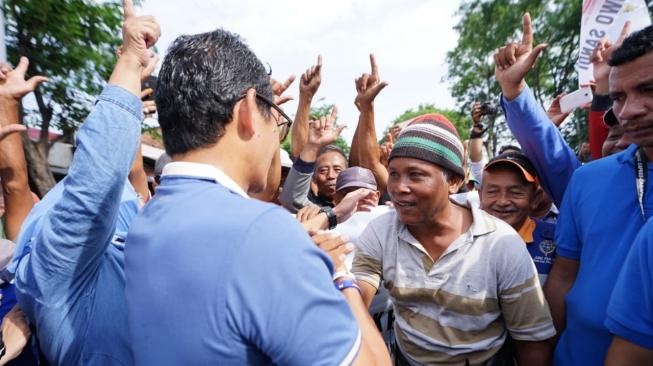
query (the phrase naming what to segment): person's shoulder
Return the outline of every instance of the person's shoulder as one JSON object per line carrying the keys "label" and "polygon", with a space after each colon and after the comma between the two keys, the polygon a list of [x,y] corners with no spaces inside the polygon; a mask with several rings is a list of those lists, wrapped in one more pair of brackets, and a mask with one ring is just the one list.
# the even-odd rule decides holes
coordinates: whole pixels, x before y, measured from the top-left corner
{"label": "person's shoulder", "polygon": [[372,228],[376,231],[382,229],[386,229],[395,226],[398,221],[398,219],[395,209],[389,208],[386,212],[381,214],[377,217],[371,220],[367,228]]}
{"label": "person's shoulder", "polygon": [[505,247],[499,252],[510,252],[511,250],[504,248],[507,247],[525,247],[525,243],[514,228],[505,222],[495,217],[484,211],[479,209],[478,211],[481,213],[478,217],[474,217],[475,220],[479,218],[483,220],[483,224],[487,227],[487,234],[485,235],[485,244],[493,253],[498,254],[498,252],[491,249],[497,246]]}
{"label": "person's shoulder", "polygon": [[636,147],[632,146],[627,149],[618,153],[592,161],[579,167],[573,174],[579,177],[590,178],[600,175],[604,177],[605,174],[614,173],[618,173],[618,168],[624,166],[628,161],[632,160]]}

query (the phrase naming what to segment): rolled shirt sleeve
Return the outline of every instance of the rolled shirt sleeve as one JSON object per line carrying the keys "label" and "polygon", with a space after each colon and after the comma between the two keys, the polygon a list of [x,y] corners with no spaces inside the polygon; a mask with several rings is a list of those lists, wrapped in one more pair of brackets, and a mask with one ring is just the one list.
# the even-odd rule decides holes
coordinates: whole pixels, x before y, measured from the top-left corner
{"label": "rolled shirt sleeve", "polygon": [[498,282],[499,298],[502,313],[507,327],[513,339],[524,341],[542,341],[554,336],[555,332],[550,311],[539,282],[536,268],[521,238],[516,235],[506,236],[503,240],[510,241],[501,249],[505,252],[498,256],[497,268],[499,272]]}
{"label": "rolled shirt sleeve", "polygon": [[357,280],[366,282],[378,289],[383,278],[383,273],[382,262],[383,262],[381,241],[376,232],[374,224],[369,224],[358,239],[351,271],[356,276]]}

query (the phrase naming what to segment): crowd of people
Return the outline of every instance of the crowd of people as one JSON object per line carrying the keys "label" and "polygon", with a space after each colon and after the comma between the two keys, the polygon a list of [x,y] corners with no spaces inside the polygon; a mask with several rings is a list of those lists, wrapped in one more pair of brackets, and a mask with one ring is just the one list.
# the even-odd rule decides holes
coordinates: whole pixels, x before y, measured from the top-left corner
{"label": "crowd of people", "polygon": [[[4,197],[3,239],[0,243],[0,365],[487,365],[653,365],[653,223],[646,223],[653,211],[653,181],[648,179],[653,152],[653,26],[630,34],[627,23],[615,45],[602,39],[591,54],[594,67],[593,98],[588,114],[589,141],[576,153],[557,129],[569,114],[561,111],[559,96],[546,111],[536,100],[525,79],[548,44],[535,44],[530,15],[523,15],[522,40],[497,48],[494,73],[502,92],[498,104],[518,145],[507,145],[486,161],[484,119],[498,111],[481,103],[473,104],[470,140],[462,141],[453,123],[441,114],[424,114],[393,127],[384,143],[377,142],[374,102],[385,87],[375,57],[370,54],[370,71],[357,78],[355,104],[360,113],[349,154],[334,145],[343,127],[336,124],[337,110],[311,120],[309,111],[322,79],[322,58],[299,78],[299,104],[293,120],[282,109],[294,77],[278,83],[238,35],[222,29],[177,38],[166,52],[154,91],[141,89],[159,61],[151,50],[162,33],[154,17],[136,15],[131,0],[124,0],[123,41],[111,76],[76,136],[77,147],[68,174],[39,201],[31,192],[19,121],[21,98],[46,81],[46,76],[25,77],[29,61],[23,57],[15,67],[0,65],[0,175]],[[141,122],[156,111],[166,152],[158,161],[149,187],[140,150]],[[290,160],[280,154],[280,142],[291,138]]]}

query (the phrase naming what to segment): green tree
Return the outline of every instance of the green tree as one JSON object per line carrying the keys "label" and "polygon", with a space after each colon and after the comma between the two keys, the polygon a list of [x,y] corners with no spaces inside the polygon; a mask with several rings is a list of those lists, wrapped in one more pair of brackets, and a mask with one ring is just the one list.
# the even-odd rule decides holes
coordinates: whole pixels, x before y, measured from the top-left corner
{"label": "green tree", "polygon": [[[459,22],[454,28],[459,34],[458,45],[447,54],[448,69],[448,79],[453,83],[452,94],[461,108],[470,109],[473,101],[486,101],[495,103],[499,100],[500,90],[494,78],[494,64],[493,55],[496,49],[508,42],[521,39],[522,14],[528,10],[532,17],[536,44],[546,42],[550,46],[540,57],[534,69],[528,74],[527,81],[537,100],[543,105],[562,92],[576,90],[578,82],[574,66],[577,59],[581,18],[581,2],[577,0],[556,0],[552,1],[526,0],[464,0],[458,11]],[[587,138],[585,123],[580,123],[582,114],[576,114],[571,121],[566,122],[563,132],[569,143],[574,146]],[[510,138],[504,119],[501,117],[488,120],[491,151],[495,153],[497,142]]]}
{"label": "green tree", "polygon": [[[330,114],[334,104],[322,104],[311,108],[309,115],[309,120],[316,119]],[[338,137],[335,143],[336,147],[337,146],[345,152],[348,157],[350,152],[350,147],[347,143],[342,137]],[[291,155],[291,147],[290,143],[292,136],[290,135],[281,143],[281,148],[285,150]]]}
{"label": "green tree", "polygon": [[[465,140],[469,138],[469,133],[472,124],[471,117],[459,111],[448,109],[442,109],[438,108],[433,104],[421,104],[415,109],[409,109],[395,119],[392,124],[393,125],[406,121],[424,114],[433,113],[437,113],[446,117],[454,126],[457,130],[461,140]],[[384,136],[380,143],[385,143],[385,136],[389,131],[389,127],[384,134]]]}
{"label": "green tree", "polygon": [[2,5],[6,24],[6,46],[9,60],[15,62],[23,55],[30,59],[29,75],[46,75],[50,81],[35,91],[36,108],[24,107],[23,122],[31,126],[40,128],[41,133],[36,143],[24,138],[26,156],[28,161],[31,183],[40,195],[44,194],[56,183],[47,162],[50,145],[47,132],[53,127],[64,133],[64,138],[70,140],[74,132],[89,112],[94,98],[99,94],[112,69],[115,59],[115,49],[121,43],[120,33],[122,21],[121,3],[117,2],[100,2],[93,0],[5,0]]}

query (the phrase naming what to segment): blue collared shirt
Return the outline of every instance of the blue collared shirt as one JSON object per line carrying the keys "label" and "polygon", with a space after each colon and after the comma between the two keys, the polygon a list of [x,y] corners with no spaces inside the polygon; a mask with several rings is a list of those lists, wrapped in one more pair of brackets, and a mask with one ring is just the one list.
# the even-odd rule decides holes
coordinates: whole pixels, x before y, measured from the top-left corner
{"label": "blue collared shirt", "polygon": [[107,85],[77,135],[78,147],[68,174],[34,209],[22,226],[12,268],[16,277],[16,293],[19,304],[29,319],[36,327],[42,351],[51,364],[62,365],[133,365],[127,332],[127,311],[124,290],[125,284],[123,247],[115,235],[126,231],[138,208],[136,196],[126,180],[138,146],[142,113],[142,103],[138,97],[117,86]]}
{"label": "blue collared shirt", "polygon": [[[556,230],[557,255],[581,262],[573,287],[565,296],[566,312],[566,326],[556,347],[554,361],[556,365],[602,365],[612,337],[604,323],[609,299],[633,241],[645,222],[640,209],[635,182],[635,167],[633,159],[637,146],[632,145],[625,151],[591,162],[576,170],[572,177],[564,197]],[[653,180],[648,178],[644,206],[648,219],[653,213]],[[648,164],[648,176],[653,177],[653,164]]]}
{"label": "blue collared shirt", "polygon": [[201,164],[173,162],[167,165],[155,196],[135,219],[130,229],[126,246],[127,301],[129,310],[129,324],[135,363],[139,365],[324,365],[351,364],[360,347],[361,337],[358,325],[343,295],[336,290],[331,280],[333,265],[328,256],[313,244],[300,224],[284,210],[273,205],[245,198],[246,194],[227,176],[214,167]]}

